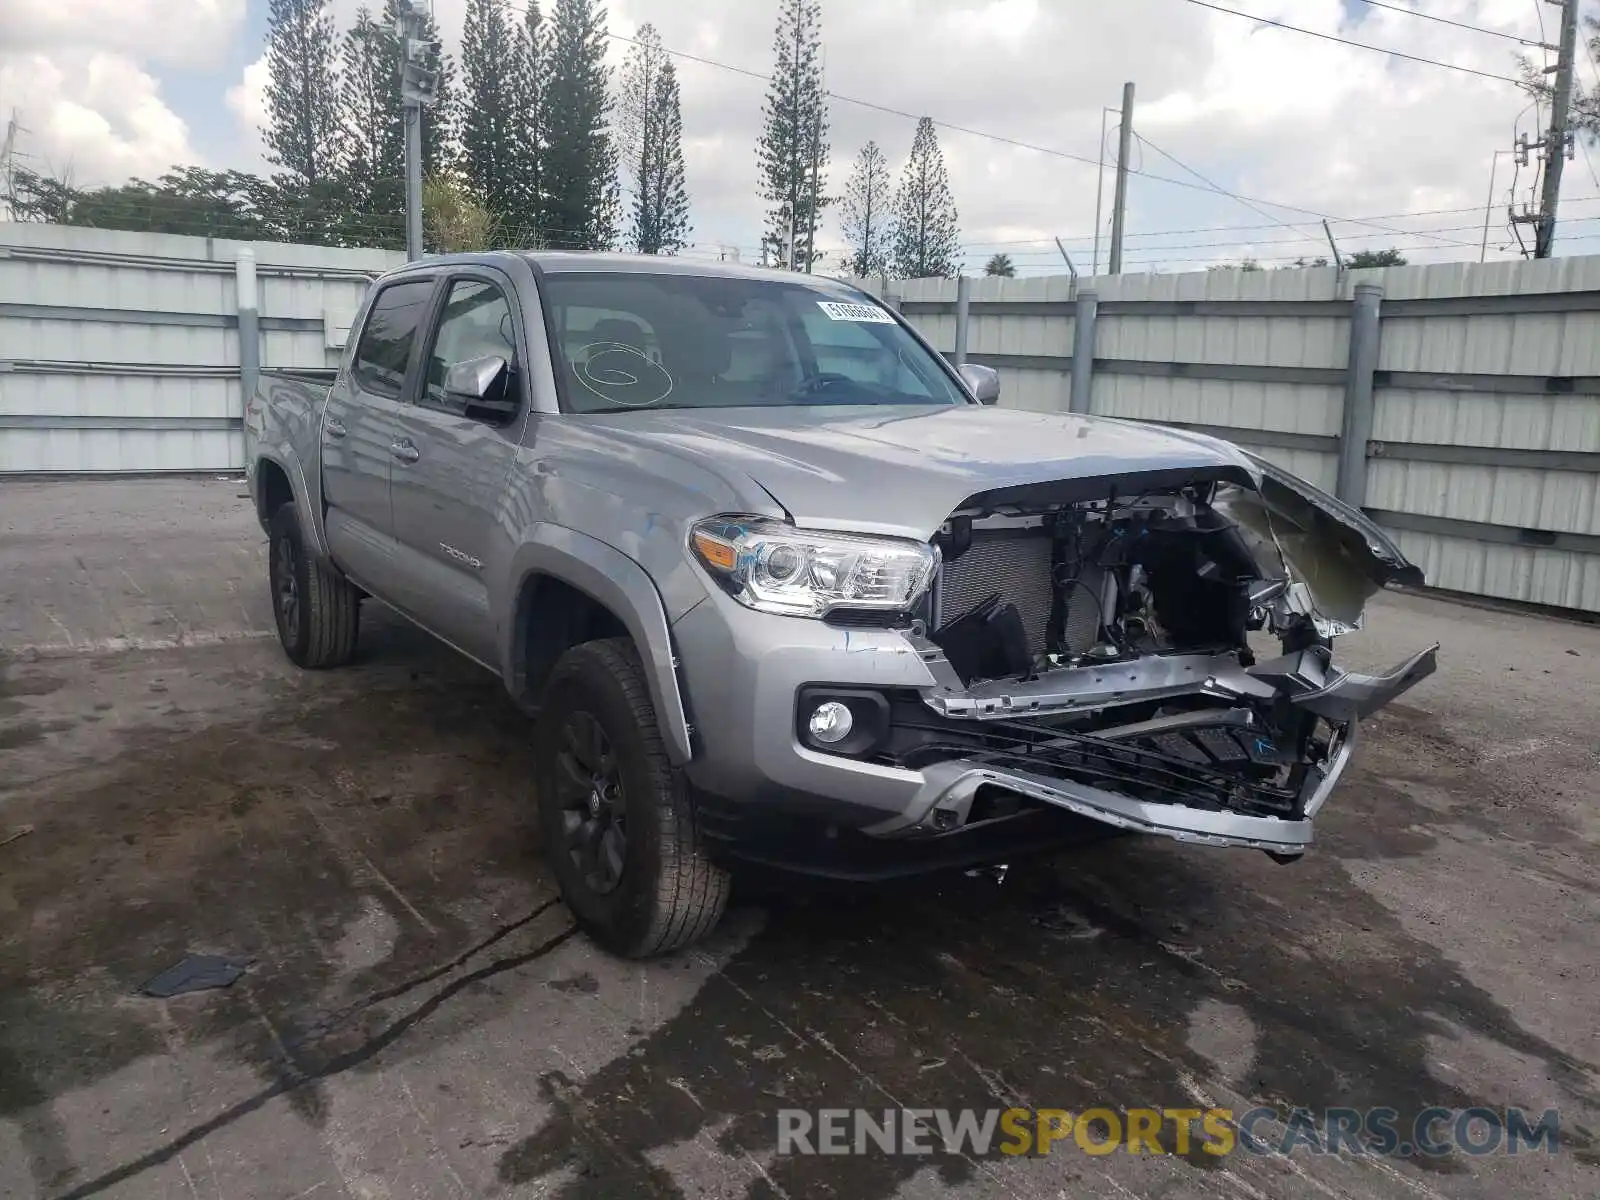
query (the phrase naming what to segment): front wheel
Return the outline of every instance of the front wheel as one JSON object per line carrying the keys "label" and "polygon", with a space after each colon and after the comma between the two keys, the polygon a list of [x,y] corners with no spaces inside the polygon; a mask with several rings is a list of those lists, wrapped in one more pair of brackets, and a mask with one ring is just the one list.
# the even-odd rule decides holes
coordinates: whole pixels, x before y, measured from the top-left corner
{"label": "front wheel", "polygon": [[692,791],[665,755],[641,660],[630,639],[597,640],[572,648],[557,662],[544,697],[536,733],[536,780],[540,825],[548,858],[568,908],[591,939],[624,958],[646,958],[686,946],[714,928],[727,903],[730,884],[728,874],[710,861],[700,846]]}
{"label": "front wheel", "polygon": [[278,508],[269,522],[269,572],[276,628],[285,653],[299,667],[317,669],[345,665],[354,657],[359,631],[360,593],[340,574],[307,554],[295,504],[289,501]]}

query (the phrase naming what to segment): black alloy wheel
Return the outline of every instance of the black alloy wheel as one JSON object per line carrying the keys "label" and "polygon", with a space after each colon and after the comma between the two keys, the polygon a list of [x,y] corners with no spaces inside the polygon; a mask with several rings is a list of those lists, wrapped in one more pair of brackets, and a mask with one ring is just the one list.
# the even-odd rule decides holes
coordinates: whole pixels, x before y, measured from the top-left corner
{"label": "black alloy wheel", "polygon": [[622,881],[627,848],[626,812],[623,781],[617,756],[598,720],[589,712],[582,710],[567,713],[560,734],[556,780],[565,850],[588,888],[600,896],[613,892]]}

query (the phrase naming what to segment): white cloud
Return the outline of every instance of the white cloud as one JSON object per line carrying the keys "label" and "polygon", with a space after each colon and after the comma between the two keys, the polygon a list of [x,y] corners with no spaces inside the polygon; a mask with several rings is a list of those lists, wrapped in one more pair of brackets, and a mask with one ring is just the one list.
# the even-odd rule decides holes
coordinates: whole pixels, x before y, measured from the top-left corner
{"label": "white cloud", "polygon": [[0,63],[0,105],[17,107],[26,135],[22,145],[34,170],[68,177],[77,185],[119,182],[134,174],[152,178],[174,165],[194,161],[185,123],[163,104],[156,81],[125,56],[95,50],[8,55]]}
{"label": "white cloud", "polygon": [[[1340,45],[1168,0],[822,0],[827,82],[832,91],[828,191],[842,194],[851,161],[867,138],[878,140],[897,170],[910,146],[914,115],[938,119],[971,266],[1006,248],[1024,270],[1061,269],[1052,236],[1062,235],[1081,266],[1090,260],[1102,107],[1117,105],[1125,79],[1138,83],[1137,130],[1151,143],[1135,147],[1130,207],[1128,261],[1192,268],[1220,258],[1287,258],[1324,252],[1319,217],[1262,204],[1270,219],[1243,203],[1152,177],[1197,182],[1151,144],[1233,191],[1343,217],[1437,209],[1468,211],[1378,221],[1391,229],[1435,231],[1425,239],[1356,223],[1335,225],[1348,250],[1400,243],[1418,260],[1475,255],[1492,152],[1509,146],[1528,98],[1508,84]],[[763,224],[755,157],[765,84],[717,66],[679,60],[695,239],[756,252]],[[212,30],[229,26],[245,0],[1,0],[0,37],[43,39],[82,29],[94,45],[139,62],[197,61]],[[1514,42],[1342,0],[1240,0],[1240,6],[1265,17],[1499,75],[1514,75]],[[650,20],[670,47],[760,73],[771,68],[775,0],[609,0],[611,30],[628,35]],[[230,166],[259,170],[262,64],[258,59],[237,78],[216,82],[241,134]],[[1428,13],[1533,39],[1539,36],[1532,0],[1426,0]],[[433,0],[446,44],[457,51],[466,0]],[[1600,182],[1581,157],[1568,167],[1568,196],[1600,195]],[[1567,208],[1572,234],[1600,228],[1600,204]],[[953,124],[1064,152],[1051,155],[949,128]],[[115,130],[125,126],[122,104],[110,110],[76,99]],[[1220,225],[1267,227],[1224,234],[1151,235]],[[362,0],[333,0],[336,21],[347,28]],[[831,209],[820,242],[838,247],[837,209]],[[73,136],[86,145],[111,136],[88,123]],[[1513,175],[1503,158],[1497,189],[1504,194]],[[614,40],[610,61],[619,65],[628,46]],[[14,88],[0,88],[0,103],[19,103]],[[1531,170],[1518,176],[1519,197],[1527,194]],[[1532,114],[1523,114],[1520,128],[1536,136]],[[1507,240],[1496,218],[1490,245]],[[846,96],[909,115],[848,103]],[[1596,83],[1585,61],[1579,77]]]}
{"label": "white cloud", "polygon": [[[850,102],[847,97],[938,120],[972,266],[1004,248],[1025,268],[1061,270],[1053,235],[1061,234],[1084,267],[1091,257],[1102,106],[1118,104],[1124,80],[1137,82],[1136,130],[1185,163],[1231,189],[1338,216],[1481,205],[1491,150],[1511,143],[1513,119],[1527,100],[1513,87],[1213,14],[1176,0],[881,0],[848,6],[833,0],[824,9],[827,81],[831,90],[829,192],[841,194],[855,153],[869,137],[878,140],[898,169],[911,141],[912,120]],[[697,236],[756,249],[762,220],[754,155],[764,84],[717,67],[681,62],[687,151]],[[770,68],[774,4],[711,0],[690,7],[666,0],[613,0],[612,28],[620,32],[654,20],[668,45],[759,72]],[[1357,29],[1345,28],[1341,0],[1255,0],[1248,7],[1261,15],[1499,74],[1513,74],[1512,43],[1373,8]],[[1293,227],[1237,234],[1129,240],[1128,259],[1195,267],[1222,257],[1290,257],[1325,252],[1319,221],[1269,206],[1270,219],[1294,221]],[[1270,222],[1246,205],[1153,179],[1135,178],[1131,190],[1131,232]],[[1531,12],[1501,0],[1455,0],[1428,11],[1525,35],[1537,34]],[[1452,232],[1429,240],[1387,235],[1425,258],[1461,252],[1471,233]],[[1134,166],[1156,176],[1199,182],[1147,146],[1135,146]],[[1472,224],[1469,213],[1397,223],[1405,229]],[[953,129],[951,124],[1065,152],[1051,155]],[[1374,245],[1371,226],[1341,226],[1354,248]],[[1256,238],[1214,249],[1183,244],[1219,236]],[[838,247],[837,210],[831,210],[821,244]],[[444,24],[457,0],[439,0]]]}
{"label": "white cloud", "polygon": [[199,71],[220,64],[244,16],[245,0],[5,0],[0,5],[0,113],[16,113],[26,133],[21,146],[35,168],[70,173],[76,183],[90,185],[119,182],[131,174],[156,175],[175,165],[196,161],[185,121],[166,104],[152,69],[160,64]]}
{"label": "white cloud", "polygon": [[238,168],[254,170],[264,167],[264,146],[260,131],[267,117],[266,91],[269,81],[269,71],[265,52],[244,69],[240,82],[229,88],[225,94],[226,105],[234,115],[254,161],[239,161],[229,164]]}
{"label": "white cloud", "polygon": [[196,68],[217,64],[244,18],[246,0],[7,0],[0,8],[0,44],[7,52],[91,46],[113,49],[132,59]]}

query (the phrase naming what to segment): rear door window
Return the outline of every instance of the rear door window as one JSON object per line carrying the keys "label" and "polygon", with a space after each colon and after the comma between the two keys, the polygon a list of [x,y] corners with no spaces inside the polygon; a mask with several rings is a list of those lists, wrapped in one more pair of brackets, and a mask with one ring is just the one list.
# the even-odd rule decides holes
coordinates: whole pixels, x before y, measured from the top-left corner
{"label": "rear door window", "polygon": [[376,297],[358,343],[353,369],[356,382],[366,392],[397,399],[403,390],[407,365],[433,291],[434,280],[407,280],[387,286]]}

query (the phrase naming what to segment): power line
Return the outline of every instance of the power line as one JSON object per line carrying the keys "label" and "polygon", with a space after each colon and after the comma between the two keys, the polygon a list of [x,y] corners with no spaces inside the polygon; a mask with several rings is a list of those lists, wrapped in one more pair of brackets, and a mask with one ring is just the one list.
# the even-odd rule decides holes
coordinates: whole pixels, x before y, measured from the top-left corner
{"label": "power line", "polygon": [[[1235,200],[1259,215],[1271,221],[1271,215],[1253,203],[1238,196],[1176,158],[1149,139],[1135,132],[1135,136],[1139,141],[1207,185],[1213,190]],[[1283,228],[1293,229],[1292,225],[1287,222],[1278,222]]]}
{"label": "power line", "polygon": [[[1366,225],[1396,236],[1409,236],[1409,232],[1375,224],[1373,218],[1342,217],[1301,206],[1224,190],[1213,184],[1192,182],[1131,167],[1128,173],[1153,181],[1227,197],[1245,205],[1261,204],[1286,212],[1342,224]],[[1099,162],[1084,155],[946,121],[929,118],[934,125],[947,130],[1098,168]],[[763,82],[773,82],[770,74],[669,47],[661,47],[664,52],[677,58],[726,71]],[[831,99],[913,122],[921,119],[922,115],[830,90],[828,95]],[[1473,69],[1385,50],[1361,43],[1347,42],[1353,46],[1520,85],[1517,80]],[[1342,42],[1346,40],[1255,17],[1249,14],[1211,4],[1204,0],[1187,0],[1205,7],[1318,37]],[[607,38],[631,45],[639,45],[638,39],[608,31]],[[1448,244],[1470,248],[1471,242],[1455,241]],[[1200,178],[1205,178],[1180,162],[1179,166]],[[1273,227],[1293,226],[1282,220],[1273,223]],[[1476,211],[1470,209],[1436,211]]]}
{"label": "power line", "polygon": [[[1219,232],[1232,232],[1282,228],[1285,224],[1279,220],[1263,224],[1206,226],[1182,229],[1136,232],[1130,231],[1126,236],[1131,239]],[[1366,223],[1379,220],[1392,220],[1413,217],[1451,215],[1482,212],[1482,204],[1455,208],[1404,211],[1384,214],[1372,214],[1357,218],[1340,218],[1341,223]],[[980,242],[974,246],[993,247],[1051,244],[1053,236],[1043,236],[1038,238]],[[1600,194],[1575,197],[1564,200],[1567,205],[1588,202],[1600,202]],[[1064,241],[1082,243],[1092,240],[1092,235],[1061,235]],[[1386,232],[1409,233],[1406,229]],[[1586,221],[1600,218],[1579,218]],[[1431,232],[1446,232],[1432,228]],[[1376,235],[1350,235],[1363,237]]]}
{"label": "power line", "polygon": [[[1218,241],[1181,243],[1135,247],[1139,253],[1153,254],[1169,250],[1221,248],[1233,247],[1292,246],[1313,242],[1325,248],[1326,243],[1321,235],[1314,237],[1308,235],[1289,238],[1251,239],[1229,239]],[[1421,237],[1430,234],[1475,231],[1481,229],[1481,223],[1406,231],[1404,236]],[[1059,252],[1052,248],[1012,250],[1016,256],[1055,257]],[[1386,231],[1345,235],[1340,241],[1366,240],[1392,237]],[[1415,251],[1455,249],[1458,244],[1452,241],[1441,245],[1405,247]],[[1001,243],[969,243],[964,248],[970,251],[985,251]],[[1570,223],[1600,221],[1600,216],[1572,218]],[[1052,239],[1040,239],[1027,245],[1040,245]]]}
{"label": "power line", "polygon": [[1524,45],[1533,45],[1540,44],[1511,33],[1454,20],[1418,10],[1376,0],[1359,0],[1370,7],[1382,9],[1478,33],[1514,41]]}
{"label": "power line", "polygon": [[1292,25],[1211,3],[1207,0],[1186,0],[1189,3],[1221,13],[1252,20],[1262,24],[1341,44],[1419,63],[1465,73],[1522,87],[1522,82],[1513,78],[1461,65],[1409,54]]}
{"label": "power line", "polygon": [[[1241,193],[1226,193],[1217,188],[1130,167],[1128,173],[1150,180],[1208,193],[1226,195],[1242,203],[1258,203],[1287,212],[1340,223],[1370,224],[1370,220],[1341,217],[1311,209]],[[1100,164],[1097,159],[1051,147],[930,117],[936,127],[1099,168]],[[664,52],[674,57],[731,72],[764,82],[773,82],[769,74],[668,47],[661,47]],[[915,122],[922,119],[922,115],[840,93],[831,89],[826,94],[831,99]],[[621,34],[606,32],[607,38],[637,46],[638,40]],[[1189,0],[1199,4],[1203,0]]]}
{"label": "power line", "polygon": [[[1189,172],[1210,185],[1212,191],[1238,201],[1263,216],[1271,217],[1247,199],[1217,185],[1198,172],[1182,163],[1169,153],[1161,149],[1147,139],[1142,139],[1155,150]],[[1363,224],[1394,235],[1400,235],[1407,232],[1376,224],[1375,222],[1350,220],[1341,223]],[[1279,222],[1284,228],[1294,228],[1287,222]],[[1338,221],[1338,218],[1324,217],[1328,221]],[[1451,241],[1451,239],[1436,238],[1441,241]],[[1467,245],[1462,242],[1453,242],[1458,245]]]}

